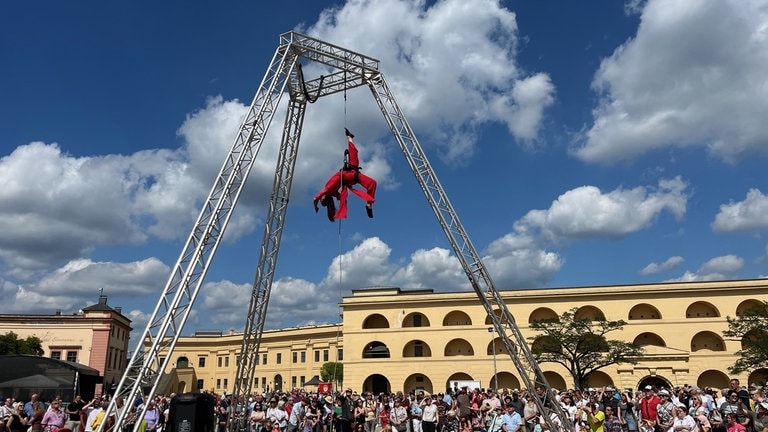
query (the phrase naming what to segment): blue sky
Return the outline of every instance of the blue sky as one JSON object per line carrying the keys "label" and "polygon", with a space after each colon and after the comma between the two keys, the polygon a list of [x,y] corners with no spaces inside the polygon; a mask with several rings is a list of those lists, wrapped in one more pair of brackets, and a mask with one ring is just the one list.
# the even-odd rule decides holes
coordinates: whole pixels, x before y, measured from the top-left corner
{"label": "blue sky", "polygon": [[[768,147],[768,0],[735,0],[588,2],[459,0],[433,2],[356,0],[347,2],[305,1],[273,2],[13,2],[0,15],[0,256],[1,313],[69,313],[94,302],[101,288],[141,331],[154,307],[279,42],[279,34],[295,30],[379,59],[382,71],[461,220],[500,289],[756,278],[768,275],[765,236],[768,214],[764,168]],[[379,285],[454,291],[471,289],[368,89],[360,88],[341,95],[320,99],[307,113],[267,322],[268,328],[338,321],[337,303],[354,288]],[[242,328],[255,269],[285,108],[278,113],[185,330]],[[312,210],[312,197],[341,162],[345,125],[356,134],[364,171],[380,181],[374,220],[366,217],[362,202],[352,197],[349,219],[333,225]],[[324,73],[315,65],[304,65],[308,77]]]}

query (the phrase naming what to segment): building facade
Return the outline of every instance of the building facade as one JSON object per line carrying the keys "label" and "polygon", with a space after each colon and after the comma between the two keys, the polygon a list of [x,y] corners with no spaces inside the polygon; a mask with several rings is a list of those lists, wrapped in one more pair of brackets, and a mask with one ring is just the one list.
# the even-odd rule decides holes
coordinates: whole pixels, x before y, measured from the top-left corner
{"label": "building facade", "polygon": [[[253,388],[260,391],[278,388],[317,388],[302,384],[318,374],[324,361],[341,361],[344,365],[344,386],[376,392],[421,389],[431,392],[444,390],[458,380],[478,381],[482,387],[521,388],[523,382],[504,345],[493,330],[490,319],[474,292],[435,292],[431,290],[404,290],[392,287],[358,289],[342,300],[343,324],[264,331]],[[728,386],[729,369],[742,342],[723,339],[722,332],[727,329],[727,317],[734,317],[768,300],[768,279],[750,280],[517,290],[500,293],[526,339],[537,336],[528,326],[533,321],[554,317],[575,308],[579,317],[597,317],[628,322],[624,329],[608,334],[609,338],[634,342],[645,347],[645,353],[637,364],[612,365],[590,375],[589,385],[595,387],[607,385],[636,389],[647,384],[674,386],[686,384],[722,388]],[[195,379],[167,389],[174,391],[212,390],[216,392],[232,391],[243,334],[232,333],[227,335],[200,335],[180,338],[170,364]],[[541,366],[552,388],[574,387],[572,377],[561,365],[542,362]],[[768,377],[768,368],[737,375],[743,383],[765,382]]]}
{"label": "building facade", "polygon": [[70,315],[62,314],[58,311],[51,315],[26,315],[0,314],[0,333],[14,332],[22,339],[32,336],[38,337],[42,342],[43,356],[60,360],[83,364],[99,371],[103,384],[97,385],[96,394],[100,394],[104,391],[103,386],[118,383],[127,365],[128,346],[131,329],[131,320],[122,314],[120,308],[112,308],[107,303],[107,296],[101,295],[96,304],[83,308],[81,312]]}

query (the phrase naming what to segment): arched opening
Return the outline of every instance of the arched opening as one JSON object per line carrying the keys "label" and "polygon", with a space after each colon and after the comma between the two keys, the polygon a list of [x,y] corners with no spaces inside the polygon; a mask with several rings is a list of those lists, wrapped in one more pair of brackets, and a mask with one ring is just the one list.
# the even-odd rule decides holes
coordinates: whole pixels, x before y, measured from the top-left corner
{"label": "arched opening", "polygon": [[384,316],[380,314],[372,314],[365,318],[363,322],[362,328],[365,329],[386,328],[390,327],[388,320]]}
{"label": "arched opening", "polygon": [[657,308],[647,303],[643,303],[633,306],[628,315],[628,319],[631,320],[656,319],[661,319],[661,315]]}
{"label": "arched opening", "polygon": [[428,393],[434,393],[432,383],[430,379],[425,375],[418,373],[413,374],[406,378],[403,388],[404,392],[417,391],[422,390]]}
{"label": "arched opening", "polygon": [[472,321],[468,314],[462,311],[451,311],[444,317],[443,322],[443,326],[451,326],[468,325],[472,325]]}
{"label": "arched opening", "polygon": [[187,357],[186,357],[183,356],[178,358],[176,365],[177,368],[188,368],[189,366],[189,361]]}
{"label": "arched opening", "polygon": [[743,350],[747,349],[751,346],[755,347],[754,346],[758,345],[760,340],[765,336],[763,331],[758,329],[753,329],[745,333],[740,342],[742,351]]}
{"label": "arched opening", "polygon": [[568,386],[565,381],[565,380],[559,373],[551,371],[544,371],[544,375],[551,388],[563,390],[568,388]]}
{"label": "arched opening", "polygon": [[718,335],[710,331],[703,331],[696,334],[691,341],[691,352],[702,350],[719,351],[725,351],[725,347],[723,339]]}
{"label": "arched opening", "polygon": [[694,303],[693,303],[687,308],[686,313],[686,318],[706,318],[719,317],[720,313],[716,307],[710,303],[703,301],[699,301]]}
{"label": "arched opening", "polygon": [[[504,371],[498,371],[495,378],[493,375],[489,380],[491,388],[498,389],[518,389],[521,387],[519,379],[512,374],[508,372]],[[496,382],[498,379],[498,385]]]}
{"label": "arched opening", "polygon": [[415,340],[407,342],[403,349],[403,357],[430,357],[432,356],[430,347],[427,343],[421,340]]}
{"label": "arched opening", "polygon": [[490,356],[494,354],[494,348],[495,350],[495,355],[499,355],[508,356],[509,353],[503,341],[500,337],[497,337],[488,344],[486,354]]}
{"label": "arched opening", "polygon": [[748,380],[749,385],[756,384],[761,387],[765,386],[768,381],[768,368],[759,368],[750,373]]}
{"label": "arched opening", "polygon": [[541,307],[534,310],[529,316],[528,322],[531,323],[538,321],[552,320],[557,321],[559,317],[552,309],[545,307]]}
{"label": "arched opening", "polygon": [[275,391],[281,391],[283,388],[283,380],[282,375],[278,374],[277,373],[274,377],[274,387]]}
{"label": "arched opening", "polygon": [[429,327],[430,323],[427,317],[421,313],[417,312],[409,314],[404,318],[402,323],[402,327]]}
{"label": "arched opening", "polygon": [[387,394],[391,393],[391,386],[388,380],[385,376],[378,374],[372,374],[365,379],[363,383],[363,391],[368,391],[374,394],[386,393]]}
{"label": "arched opening", "polygon": [[672,388],[671,382],[665,378],[657,375],[647,376],[641,379],[638,383],[637,390],[645,389],[644,388],[649,385],[658,391],[658,389],[662,388],[666,388],[668,389]]}
{"label": "arched opening", "polygon": [[535,338],[531,344],[531,349],[534,353],[551,352],[558,352],[562,351],[562,346],[559,340],[553,336],[545,335],[540,335]]}
{"label": "arched opening", "polygon": [[666,347],[666,343],[661,337],[654,333],[650,332],[645,332],[640,334],[634,339],[633,343],[638,346],[653,346]]}
{"label": "arched opening", "polygon": [[[459,382],[464,381],[474,381],[474,378],[470,375],[466,373],[460,372],[456,372],[450,376],[447,380],[445,384],[447,390],[458,391],[460,387]],[[469,391],[473,390],[470,387]]]}
{"label": "arched opening", "polygon": [[474,351],[470,343],[464,339],[454,339],[448,342],[447,346],[446,344],[444,355],[447,356],[469,356],[474,355]]}
{"label": "arched opening", "polygon": [[[612,378],[604,372],[598,370],[590,373],[587,379],[588,386],[597,388],[601,387],[612,386],[614,385]],[[549,384],[552,385],[552,383]]]}
{"label": "arched opening", "polygon": [[728,376],[721,371],[717,370],[707,370],[700,374],[697,380],[697,386],[703,389],[708,387],[719,390],[719,389],[728,388],[730,380]]}
{"label": "arched opening", "polygon": [[362,358],[366,359],[369,358],[390,358],[390,353],[388,347],[383,343],[378,341],[374,341],[367,344],[363,349]]}
{"label": "arched opening", "polygon": [[736,311],[736,316],[743,316],[745,312],[750,311],[760,312],[765,313],[766,309],[766,305],[762,302],[754,299],[748,299],[743,301],[737,306]]}
{"label": "arched opening", "polygon": [[[503,320],[501,312],[499,309],[495,309],[497,310],[494,310],[494,314],[500,319],[502,323],[505,323],[505,320]],[[492,320],[490,315],[487,315],[485,320],[485,324],[487,325],[491,325],[492,324]]]}
{"label": "arched opening", "polygon": [[603,312],[598,308],[594,306],[588,305],[582,307],[578,309],[574,315],[574,318],[578,320],[585,319],[592,321],[605,320],[605,316]]}

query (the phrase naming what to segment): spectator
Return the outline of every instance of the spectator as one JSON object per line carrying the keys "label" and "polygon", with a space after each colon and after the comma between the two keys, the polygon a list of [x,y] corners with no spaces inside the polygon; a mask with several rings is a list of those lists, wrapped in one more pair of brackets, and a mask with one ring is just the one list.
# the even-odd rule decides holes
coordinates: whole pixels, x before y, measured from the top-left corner
{"label": "spectator", "polygon": [[43,432],[52,432],[63,427],[67,418],[66,414],[61,409],[61,401],[57,399],[52,402],[50,407],[43,417],[42,422]]}

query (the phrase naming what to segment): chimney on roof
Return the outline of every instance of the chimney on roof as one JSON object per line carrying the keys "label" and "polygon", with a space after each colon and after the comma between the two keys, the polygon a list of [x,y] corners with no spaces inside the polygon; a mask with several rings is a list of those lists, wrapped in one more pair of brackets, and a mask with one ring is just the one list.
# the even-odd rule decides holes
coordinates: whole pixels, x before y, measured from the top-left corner
{"label": "chimney on roof", "polygon": [[100,295],[99,296],[98,303],[101,304],[106,305],[107,303],[107,296],[102,294]]}
{"label": "chimney on roof", "polygon": [[57,309],[56,308],[55,313],[56,316],[60,316],[61,314],[61,309]]}
{"label": "chimney on roof", "polygon": [[113,309],[118,313],[120,314],[122,310],[122,308],[120,307],[114,307]]}

